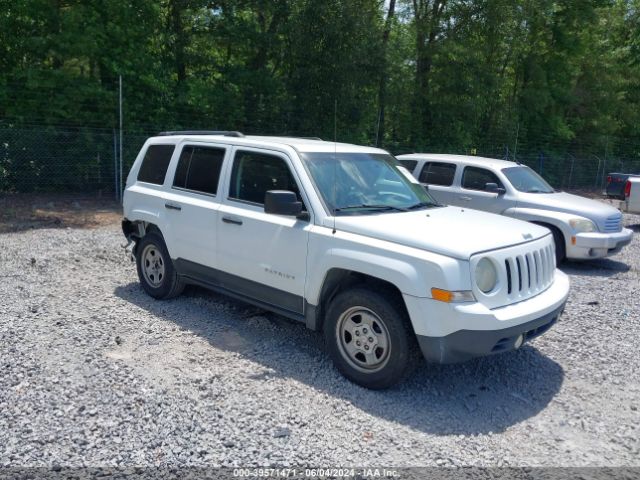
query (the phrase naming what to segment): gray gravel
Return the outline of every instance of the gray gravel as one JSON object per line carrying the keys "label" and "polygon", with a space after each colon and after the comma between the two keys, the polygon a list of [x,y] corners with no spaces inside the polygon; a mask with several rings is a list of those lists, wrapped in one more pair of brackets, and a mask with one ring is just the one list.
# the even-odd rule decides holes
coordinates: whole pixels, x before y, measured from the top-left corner
{"label": "gray gravel", "polygon": [[273,465],[447,466],[452,465],[503,466],[640,466],[640,216],[624,216],[637,233],[632,244],[612,259],[563,266],[572,279],[572,292],[564,317],[550,332],[516,352],[453,366],[423,366],[405,383],[389,391],[371,392],[349,383],[337,373],[324,353],[321,336],[282,318],[194,287],[173,301],[157,302],[141,292],[133,265],[119,246],[124,242],[117,226],[95,230],[51,229],[0,235],[0,466]]}

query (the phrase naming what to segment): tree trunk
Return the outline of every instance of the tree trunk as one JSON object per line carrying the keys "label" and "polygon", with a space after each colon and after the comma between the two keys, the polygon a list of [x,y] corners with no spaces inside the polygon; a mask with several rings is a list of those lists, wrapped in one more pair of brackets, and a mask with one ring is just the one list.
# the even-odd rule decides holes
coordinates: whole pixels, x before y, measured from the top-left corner
{"label": "tree trunk", "polygon": [[395,8],[396,0],[390,0],[389,6],[382,37],[382,57],[381,74],[378,95],[379,116],[378,117],[378,126],[376,134],[376,146],[384,143],[385,129],[385,118],[386,96],[386,92],[388,76],[388,69],[387,52],[392,22],[395,12]]}
{"label": "tree trunk", "polygon": [[182,18],[182,12],[184,7],[183,0],[171,0],[169,4],[170,26],[174,37],[173,44],[173,50],[177,83],[176,87],[179,95],[181,92],[182,86],[186,80],[186,69],[185,50],[186,40]]}
{"label": "tree trunk", "polygon": [[431,130],[430,93],[430,75],[432,67],[434,50],[440,27],[440,23],[447,0],[413,0],[416,28],[416,64],[415,77],[416,91],[413,109],[415,118],[411,134],[411,141],[415,145]]}

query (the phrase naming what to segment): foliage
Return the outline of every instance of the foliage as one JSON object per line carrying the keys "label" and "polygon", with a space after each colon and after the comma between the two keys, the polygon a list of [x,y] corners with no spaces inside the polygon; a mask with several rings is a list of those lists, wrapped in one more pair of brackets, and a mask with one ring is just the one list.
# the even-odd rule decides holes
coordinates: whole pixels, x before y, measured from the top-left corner
{"label": "foliage", "polygon": [[[80,129],[103,128],[106,139],[118,124],[118,77],[124,78],[124,120],[128,132],[145,134],[158,130],[185,128],[218,128],[255,133],[309,136],[380,145],[397,153],[422,150],[516,157],[538,166],[543,158],[553,158],[559,179],[569,157],[588,163],[605,156],[627,162],[640,162],[640,3],[636,0],[309,0],[107,0],[0,0],[0,126],[6,129],[34,125],[61,125]],[[4,152],[3,169],[10,160]]]}

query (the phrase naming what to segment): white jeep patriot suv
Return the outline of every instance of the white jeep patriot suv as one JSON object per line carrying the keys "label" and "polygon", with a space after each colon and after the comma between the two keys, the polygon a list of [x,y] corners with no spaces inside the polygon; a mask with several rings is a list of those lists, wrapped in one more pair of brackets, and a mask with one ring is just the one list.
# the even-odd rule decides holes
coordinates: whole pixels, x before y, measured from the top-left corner
{"label": "white jeep patriot suv", "polygon": [[391,155],[380,149],[309,139],[245,136],[236,132],[168,132],[147,140],[129,173],[124,198],[123,234],[135,244],[133,251],[142,288],[155,299],[177,296],[188,282],[224,293],[304,323],[311,329],[323,331],[329,353],[339,371],[352,381],[370,388],[384,388],[396,383],[416,360],[417,351],[433,362],[448,363],[511,350],[549,329],[563,311],[569,289],[568,277],[555,268],[553,237],[546,228],[489,213],[440,205]]}

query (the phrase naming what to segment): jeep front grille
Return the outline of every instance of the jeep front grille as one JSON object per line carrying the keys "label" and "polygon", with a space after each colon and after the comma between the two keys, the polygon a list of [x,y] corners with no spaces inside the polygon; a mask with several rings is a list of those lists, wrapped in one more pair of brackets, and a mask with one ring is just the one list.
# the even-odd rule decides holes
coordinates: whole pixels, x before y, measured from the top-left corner
{"label": "jeep front grille", "polygon": [[474,283],[473,291],[477,300],[490,308],[496,308],[516,303],[538,295],[547,289],[554,282],[555,268],[555,250],[552,236],[550,234],[542,238],[524,244],[474,255],[471,259],[472,278],[475,278],[474,272],[479,261],[483,258],[489,258],[497,269],[498,282],[494,290],[488,293],[483,293]]}
{"label": "jeep front grille", "polygon": [[523,295],[530,296],[544,290],[552,283],[555,266],[554,251],[552,245],[547,246],[517,255],[505,258],[504,262],[505,272],[507,280],[507,295],[512,298],[517,298]]}

